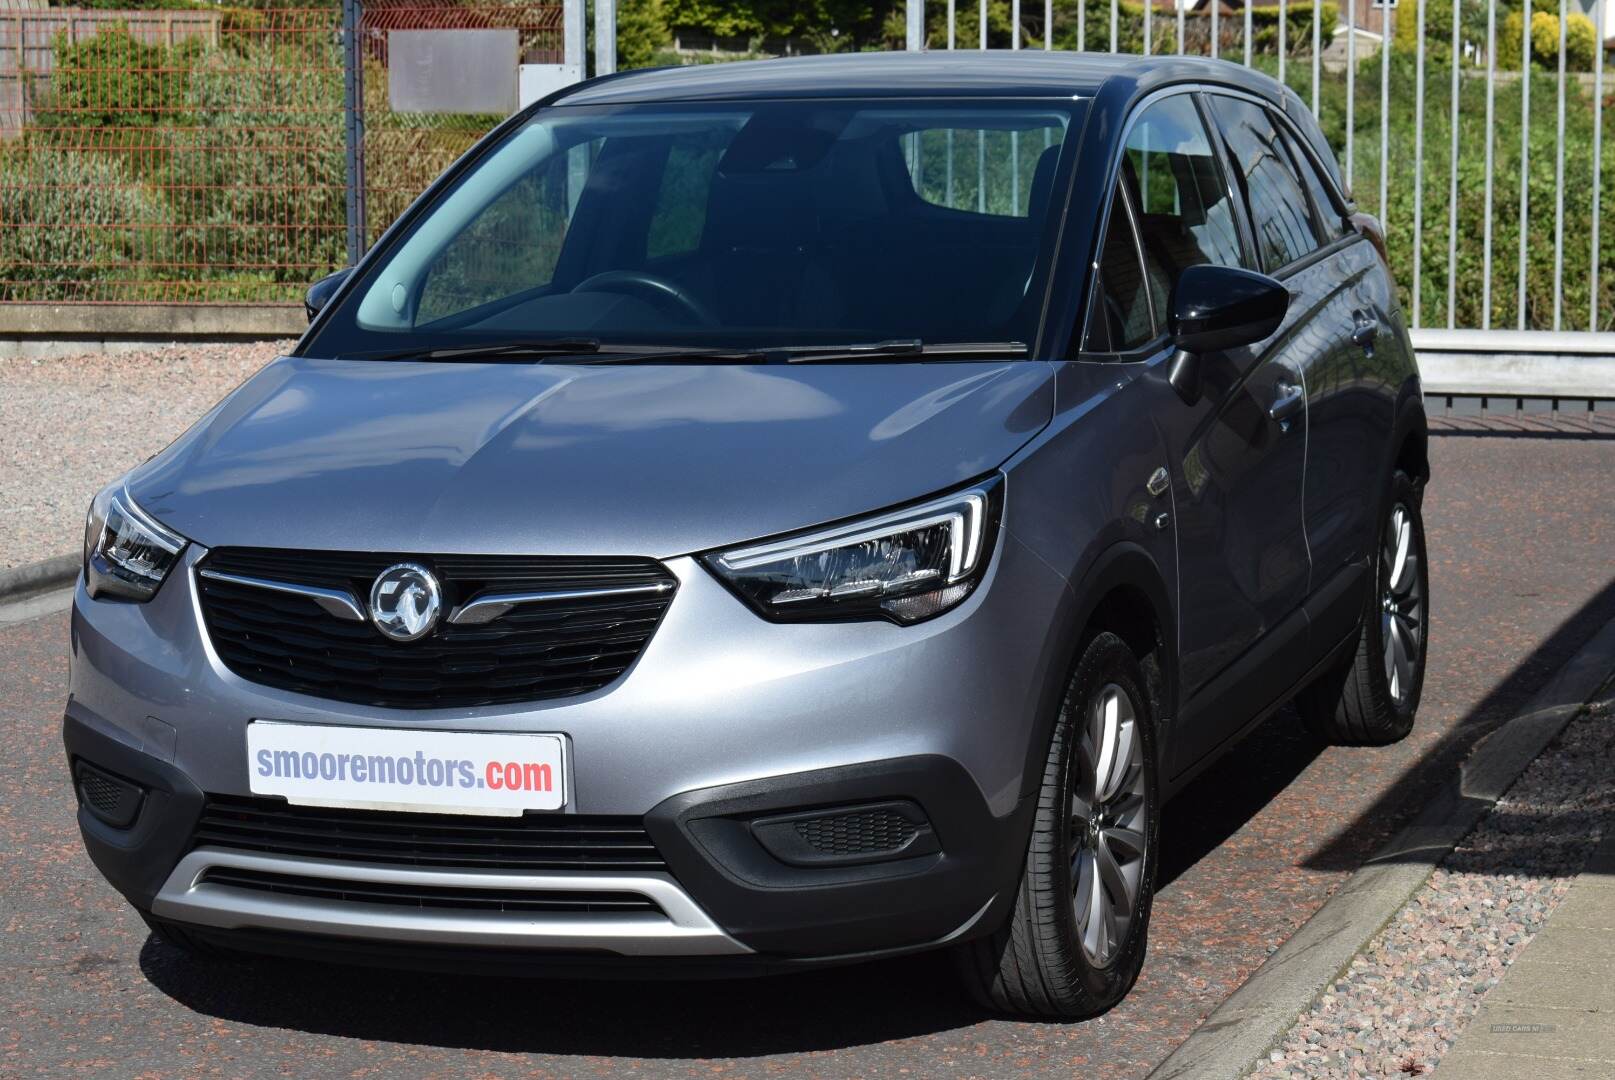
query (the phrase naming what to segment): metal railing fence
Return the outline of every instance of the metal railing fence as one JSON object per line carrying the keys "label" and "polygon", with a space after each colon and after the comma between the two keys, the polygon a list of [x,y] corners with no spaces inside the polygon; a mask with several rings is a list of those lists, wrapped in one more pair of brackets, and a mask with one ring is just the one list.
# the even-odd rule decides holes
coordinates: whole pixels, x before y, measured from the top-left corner
{"label": "metal railing fence", "polygon": [[310,282],[345,264],[453,160],[500,117],[395,112],[388,103],[387,33],[400,29],[516,29],[522,60],[549,61],[561,52],[561,4],[373,0],[348,21],[342,8],[105,11],[56,8],[0,11],[0,303],[99,302],[296,303]]}
{"label": "metal railing fence", "polygon": [[1405,0],[1384,5],[1366,0],[1279,0],[1271,6],[1189,9],[1182,3],[1111,0],[1013,1],[1007,27],[995,22],[989,3],[908,1],[908,48],[1005,47],[1069,48],[1150,55],[1185,52],[1261,69],[1295,89],[1320,118],[1360,208],[1381,218],[1410,321],[1415,328],[1615,331],[1615,246],[1605,232],[1604,207],[1615,195],[1615,155],[1602,136],[1605,114],[1615,106],[1605,81],[1606,0],[1542,3],[1525,0],[1513,11],[1495,0]]}

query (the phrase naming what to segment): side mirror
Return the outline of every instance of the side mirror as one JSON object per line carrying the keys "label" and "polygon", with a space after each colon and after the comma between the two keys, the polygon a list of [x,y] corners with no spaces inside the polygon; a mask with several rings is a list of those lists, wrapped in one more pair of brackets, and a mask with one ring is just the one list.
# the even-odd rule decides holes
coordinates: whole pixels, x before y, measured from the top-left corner
{"label": "side mirror", "polygon": [[307,291],[303,300],[308,321],[312,322],[319,312],[340,288],[350,275],[352,267],[340,270],[317,281]]}
{"label": "side mirror", "polygon": [[1184,269],[1172,290],[1168,329],[1177,350],[1170,365],[1167,379],[1185,403],[1192,404],[1200,398],[1200,354],[1247,346],[1269,337],[1281,325],[1291,298],[1285,286],[1267,275],[1237,268],[1205,264]]}

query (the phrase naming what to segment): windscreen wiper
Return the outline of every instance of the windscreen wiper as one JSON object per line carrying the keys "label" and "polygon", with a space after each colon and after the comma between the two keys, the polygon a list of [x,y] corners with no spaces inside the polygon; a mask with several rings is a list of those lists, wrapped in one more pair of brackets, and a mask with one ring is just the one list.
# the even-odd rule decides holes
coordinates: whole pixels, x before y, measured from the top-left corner
{"label": "windscreen wiper", "polygon": [[769,359],[767,351],[750,349],[708,348],[684,349],[675,347],[661,349],[642,346],[611,345],[603,347],[592,355],[577,361],[582,364],[625,364],[688,361],[702,361],[710,363],[763,363]]}
{"label": "windscreen wiper", "polygon": [[709,348],[687,349],[676,347],[661,348],[639,345],[604,344],[597,338],[570,337],[566,338],[525,340],[408,350],[377,354],[354,354],[357,358],[387,360],[470,361],[514,359],[560,360],[567,363],[590,364],[624,364],[695,360],[710,362],[758,363],[768,360],[766,352],[751,349]]}
{"label": "windscreen wiper", "polygon": [[1015,342],[945,343],[927,345],[917,338],[841,345],[789,347],[776,350],[784,354],[788,363],[813,363],[859,361],[890,361],[896,359],[929,358],[933,359],[1012,356],[1024,357],[1028,351],[1025,343]]}
{"label": "windscreen wiper", "polygon": [[376,354],[354,354],[357,358],[381,360],[404,360],[469,361],[506,358],[515,359],[594,354],[601,349],[600,339],[590,337],[565,337],[546,339],[527,339],[403,350]]}

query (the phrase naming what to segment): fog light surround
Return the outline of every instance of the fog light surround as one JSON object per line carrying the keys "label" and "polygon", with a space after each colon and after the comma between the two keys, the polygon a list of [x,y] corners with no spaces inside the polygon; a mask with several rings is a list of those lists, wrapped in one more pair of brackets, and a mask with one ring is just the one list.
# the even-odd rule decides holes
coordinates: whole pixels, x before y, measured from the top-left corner
{"label": "fog light surround", "polygon": [[101,769],[83,760],[79,760],[74,767],[75,790],[80,804],[92,817],[114,828],[125,829],[132,825],[138,815],[145,796],[145,789],[134,782]]}

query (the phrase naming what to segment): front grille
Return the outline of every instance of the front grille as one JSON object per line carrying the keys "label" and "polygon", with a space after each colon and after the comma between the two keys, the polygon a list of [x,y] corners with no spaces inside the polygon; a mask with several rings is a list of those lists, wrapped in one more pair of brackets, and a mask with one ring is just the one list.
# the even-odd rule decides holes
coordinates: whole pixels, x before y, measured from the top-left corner
{"label": "front grille", "polygon": [[276,800],[209,795],[194,836],[194,845],[296,856],[426,867],[500,869],[530,871],[567,870],[642,872],[666,871],[666,866],[638,817],[558,814],[524,816],[519,818],[405,813],[293,806]]}
{"label": "front grille", "polygon": [[397,907],[470,910],[512,913],[592,913],[597,914],[660,913],[660,909],[651,899],[637,893],[604,891],[592,892],[457,887],[346,880],[251,870],[233,867],[210,867],[201,876],[200,883],[316,899],[375,904]]}
{"label": "front grille", "polygon": [[874,853],[895,850],[910,842],[919,831],[919,824],[885,808],[797,820],[791,823],[803,841],[816,851],[831,855],[849,855]]}
{"label": "front grille", "polygon": [[587,693],[611,684],[639,657],[669,604],[676,579],[661,564],[649,559],[521,556],[430,556],[224,547],[212,551],[198,567],[246,576],[349,591],[363,607],[377,574],[402,560],[428,565],[442,585],[445,616],[455,606],[489,593],[665,584],[669,591],[653,596],[590,598],[519,606],[487,624],[439,623],[435,630],[417,641],[402,643],[389,639],[368,623],[338,619],[308,598],[197,576],[202,612],[214,649],[229,670],[253,682],[333,700],[393,708],[460,707],[544,700]]}

